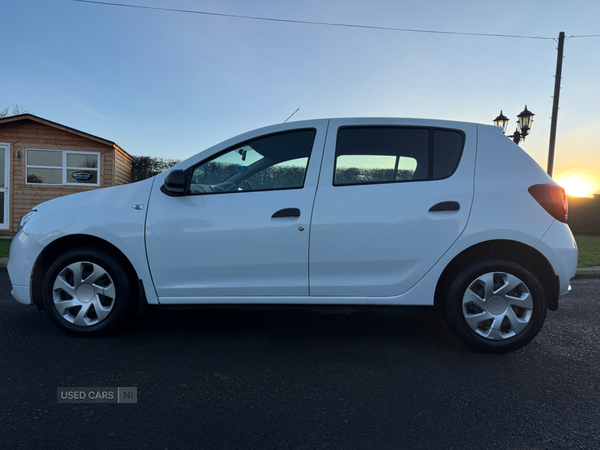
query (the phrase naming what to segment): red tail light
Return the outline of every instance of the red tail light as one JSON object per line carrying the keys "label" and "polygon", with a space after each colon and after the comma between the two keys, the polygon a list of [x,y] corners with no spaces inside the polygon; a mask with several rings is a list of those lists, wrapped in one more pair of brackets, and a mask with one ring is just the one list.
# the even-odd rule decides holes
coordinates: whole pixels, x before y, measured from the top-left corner
{"label": "red tail light", "polygon": [[568,206],[567,197],[564,189],[556,184],[539,184],[531,186],[528,190],[529,192],[540,205],[552,216],[556,219],[564,223],[567,223],[568,213]]}

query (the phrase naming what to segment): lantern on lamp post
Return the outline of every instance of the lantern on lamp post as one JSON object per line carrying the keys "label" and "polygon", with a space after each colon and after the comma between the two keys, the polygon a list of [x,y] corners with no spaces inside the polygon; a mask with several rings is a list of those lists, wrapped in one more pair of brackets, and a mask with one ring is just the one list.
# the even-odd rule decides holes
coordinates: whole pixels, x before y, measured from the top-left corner
{"label": "lantern on lamp post", "polygon": [[500,115],[494,119],[494,125],[497,126],[502,127],[503,131],[503,134],[505,134],[508,126],[509,119],[505,116],[504,117],[503,113],[501,109]]}
{"label": "lantern on lamp post", "polygon": [[[521,140],[525,140],[525,137],[529,134],[533,120],[534,113],[528,110],[526,104],[524,110],[517,117],[517,129],[513,135],[507,136],[513,138],[513,140],[517,145]],[[509,119],[503,115],[502,110],[500,114],[494,121],[494,125],[503,127],[503,134],[506,134]]]}

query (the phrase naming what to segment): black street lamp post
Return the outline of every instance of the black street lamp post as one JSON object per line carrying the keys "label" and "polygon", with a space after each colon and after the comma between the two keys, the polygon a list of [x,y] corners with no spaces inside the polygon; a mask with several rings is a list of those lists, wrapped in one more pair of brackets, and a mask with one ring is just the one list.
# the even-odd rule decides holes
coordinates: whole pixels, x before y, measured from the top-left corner
{"label": "black street lamp post", "polygon": [[[524,141],[526,136],[529,134],[533,120],[534,113],[533,113],[527,109],[527,105],[525,108],[517,117],[517,128],[513,135],[507,136],[513,138],[513,140],[517,145],[522,140]],[[503,115],[502,110],[500,115],[494,119],[494,125],[499,126],[503,128],[503,134],[506,134],[509,119]]]}

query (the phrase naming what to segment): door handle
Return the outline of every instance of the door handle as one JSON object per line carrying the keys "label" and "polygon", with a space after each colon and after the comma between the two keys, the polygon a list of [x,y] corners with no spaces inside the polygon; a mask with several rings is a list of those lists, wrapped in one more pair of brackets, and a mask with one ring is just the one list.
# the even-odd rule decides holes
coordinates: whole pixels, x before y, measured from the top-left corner
{"label": "door handle", "polygon": [[460,210],[460,205],[458,202],[454,201],[446,201],[444,202],[440,202],[433,206],[429,209],[429,212],[450,211],[456,211]]}
{"label": "door handle", "polygon": [[297,208],[286,208],[280,210],[276,212],[272,215],[272,218],[295,217],[300,217],[301,214],[299,209]]}

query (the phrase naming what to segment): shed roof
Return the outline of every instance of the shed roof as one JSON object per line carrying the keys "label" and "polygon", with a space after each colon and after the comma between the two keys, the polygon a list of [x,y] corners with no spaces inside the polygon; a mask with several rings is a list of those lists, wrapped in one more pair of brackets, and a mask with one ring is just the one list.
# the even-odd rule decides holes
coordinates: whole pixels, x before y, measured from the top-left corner
{"label": "shed roof", "polygon": [[118,149],[130,157],[132,156],[129,154],[114,142],[67,126],[28,113],[0,118],[0,125],[10,123],[28,120],[43,124],[51,127],[83,137]]}

